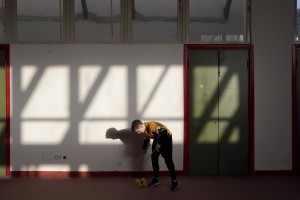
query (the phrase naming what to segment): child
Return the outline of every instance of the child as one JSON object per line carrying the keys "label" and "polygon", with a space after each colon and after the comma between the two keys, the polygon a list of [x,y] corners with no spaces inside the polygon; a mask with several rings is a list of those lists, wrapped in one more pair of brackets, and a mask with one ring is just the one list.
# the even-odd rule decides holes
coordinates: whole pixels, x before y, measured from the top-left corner
{"label": "child", "polygon": [[132,131],[138,134],[143,134],[145,137],[144,141],[143,146],[144,153],[146,153],[146,149],[150,141],[150,139],[154,139],[152,146],[152,152],[153,152],[151,156],[153,172],[153,178],[151,182],[147,186],[152,187],[160,184],[159,179],[159,155],[161,154],[165,161],[167,167],[169,171],[171,179],[171,191],[175,191],[179,189],[178,182],[176,178],[176,174],[172,156],[172,134],[170,130],[164,125],[158,122],[143,122],[139,120],[135,120],[132,122],[131,129]]}

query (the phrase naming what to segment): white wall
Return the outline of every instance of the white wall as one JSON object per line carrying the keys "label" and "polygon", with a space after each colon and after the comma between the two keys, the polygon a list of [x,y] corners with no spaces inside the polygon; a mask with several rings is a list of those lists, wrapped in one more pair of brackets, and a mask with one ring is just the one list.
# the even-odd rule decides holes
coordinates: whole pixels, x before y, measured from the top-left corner
{"label": "white wall", "polygon": [[254,46],[255,85],[255,170],[292,170],[292,142],[291,85],[292,49],[295,14],[294,0],[252,0],[252,23],[252,42]]}
{"label": "white wall", "polygon": [[[11,45],[11,103],[12,107],[11,114],[11,171],[133,171],[142,169],[142,165],[135,162],[140,155],[143,138],[136,136],[128,130],[132,120],[139,118],[143,120],[157,120],[165,124],[173,131],[174,153],[174,161],[177,170],[183,170],[183,45],[62,45]],[[144,166],[146,170],[151,170],[151,163],[150,158]],[[166,170],[165,164],[161,158],[161,169]],[[113,140],[113,136],[118,138]]]}
{"label": "white wall", "polygon": [[[142,139],[129,134],[127,129],[133,119],[138,118],[145,120],[158,120],[164,123],[174,131],[174,159],[177,170],[183,170],[183,45],[58,45],[11,45],[12,84],[11,88],[12,100],[11,136],[12,140],[11,149],[11,171],[27,170],[60,171],[130,171],[140,169],[135,161],[139,155],[137,152],[140,148],[139,144]],[[292,170],[291,74],[293,33],[294,35],[295,4],[294,0],[252,0],[252,15],[251,19],[252,33],[252,42],[254,46],[255,118],[254,126],[255,170]],[[118,134],[120,139],[113,140],[105,137],[110,135]],[[151,170],[150,164],[148,160],[144,169]],[[59,157],[66,156],[66,160]],[[162,170],[166,169],[162,163]]]}

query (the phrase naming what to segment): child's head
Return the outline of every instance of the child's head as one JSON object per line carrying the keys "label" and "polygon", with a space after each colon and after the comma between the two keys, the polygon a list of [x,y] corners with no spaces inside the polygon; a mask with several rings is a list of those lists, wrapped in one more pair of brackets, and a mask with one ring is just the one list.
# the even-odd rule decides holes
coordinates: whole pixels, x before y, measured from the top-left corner
{"label": "child's head", "polygon": [[132,131],[138,134],[144,133],[145,129],[145,126],[143,122],[137,119],[138,120],[134,120],[132,123],[131,128]]}

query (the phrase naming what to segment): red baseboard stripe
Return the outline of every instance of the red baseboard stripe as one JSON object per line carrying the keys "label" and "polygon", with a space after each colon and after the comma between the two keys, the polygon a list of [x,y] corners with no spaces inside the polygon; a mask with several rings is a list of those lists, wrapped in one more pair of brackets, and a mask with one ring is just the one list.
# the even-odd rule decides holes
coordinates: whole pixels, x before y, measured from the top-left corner
{"label": "red baseboard stripe", "polygon": [[[141,171],[119,172],[91,172],[77,172],[73,171],[69,172],[53,171],[11,171],[11,177],[114,177],[116,176],[121,177],[140,176],[144,176],[149,177],[147,176],[152,176],[152,172],[151,171],[139,172]],[[162,176],[168,176],[170,172],[166,171],[163,171],[159,173]],[[181,176],[184,175],[183,171],[177,171],[177,175]]]}

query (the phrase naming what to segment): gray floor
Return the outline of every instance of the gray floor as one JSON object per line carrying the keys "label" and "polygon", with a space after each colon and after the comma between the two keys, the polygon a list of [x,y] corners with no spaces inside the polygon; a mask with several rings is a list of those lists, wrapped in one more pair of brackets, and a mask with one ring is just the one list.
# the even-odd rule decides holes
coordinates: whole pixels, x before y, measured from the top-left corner
{"label": "gray floor", "polygon": [[3,178],[0,179],[0,195],[2,200],[62,200],[112,200],[110,199],[134,200],[155,199],[174,200],[178,199],[183,200],[203,199],[202,200],[224,199],[229,200],[251,200],[255,199],[268,200],[300,200],[300,176],[215,176],[179,176],[180,188],[176,193],[169,190],[170,182],[168,177],[162,177],[160,185],[154,188],[137,188],[135,185],[135,177],[104,177],[82,178],[27,178],[29,177]]}

